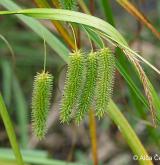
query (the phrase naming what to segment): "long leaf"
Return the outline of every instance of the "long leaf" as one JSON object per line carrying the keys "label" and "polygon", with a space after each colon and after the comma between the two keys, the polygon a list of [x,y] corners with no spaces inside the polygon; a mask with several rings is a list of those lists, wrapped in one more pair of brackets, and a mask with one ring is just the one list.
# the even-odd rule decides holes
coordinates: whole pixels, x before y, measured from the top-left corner
{"label": "long leaf", "polygon": [[[46,157],[38,155],[35,156],[34,154],[35,152],[33,153],[32,151],[32,155],[30,154],[26,154],[25,150],[23,153],[24,162],[26,163],[30,163],[36,165],[83,165],[79,163],[71,163],[63,161],[50,159]],[[5,160],[15,161],[15,158],[12,152],[13,151],[8,150],[10,151],[6,153],[10,153],[8,154],[5,153],[7,152],[0,152],[0,163]],[[4,151],[2,150],[0,150],[0,151]]]}
{"label": "long leaf", "polygon": [[129,47],[126,41],[122,36],[113,26],[99,18],[82,13],[73,11],[58,9],[49,9],[47,8],[39,9],[33,8],[35,9],[29,9],[14,11],[0,11],[0,15],[11,14],[22,14],[40,19],[56,20],[63,21],[72,22],[85,25],[90,27],[95,28],[103,32],[106,37],[111,40],[115,42],[120,47],[126,51],[123,52],[129,53],[135,56],[135,57],[132,58],[137,58],[144,62],[154,70],[158,73],[160,74],[160,71],[150,63],[137,53],[131,49]]}
{"label": "long leaf", "polygon": [[[109,113],[109,115],[114,121],[118,127],[120,131],[123,135],[127,141],[129,145],[132,149],[133,153],[138,156],[138,158],[144,157],[147,156],[147,152],[145,150],[143,146],[132,129],[131,126],[130,126],[125,118],[114,103],[112,101],[109,105],[108,115]],[[152,165],[154,164],[150,161],[146,159],[147,160],[141,161],[138,162],[142,165]]]}
{"label": "long leaf", "polygon": [[1,10],[0,15],[9,14],[22,14],[33,17],[41,19],[58,20],[62,21],[73,22],[86,25],[100,30],[109,35],[112,40],[116,42],[120,45],[123,46],[123,45],[128,46],[127,42],[125,40],[119,32],[112,26],[108,23],[104,21],[103,20],[93,16],[78,12],[66,10],[58,9],[52,9],[44,8],[42,9],[27,9],[15,11],[10,11],[12,12],[6,11],[2,11]]}
{"label": "long leaf", "polygon": [[11,121],[7,110],[2,97],[0,93],[0,114],[5,126],[10,142],[15,155],[17,160],[17,164],[19,165],[23,165],[24,164],[23,161],[20,151],[16,138],[15,131],[14,133],[13,125]]}

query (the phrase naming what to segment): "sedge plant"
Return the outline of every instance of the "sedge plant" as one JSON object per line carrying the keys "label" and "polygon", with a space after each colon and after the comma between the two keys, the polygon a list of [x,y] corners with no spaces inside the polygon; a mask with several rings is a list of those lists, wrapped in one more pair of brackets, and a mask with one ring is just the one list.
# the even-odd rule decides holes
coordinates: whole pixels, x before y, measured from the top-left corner
{"label": "sedge plant", "polygon": [[[65,122],[69,122],[72,116],[72,111],[75,107],[77,110],[75,114],[75,118],[78,123],[82,120],[89,108],[92,105],[94,93],[95,92],[99,93],[96,97],[96,106],[95,113],[98,117],[102,117],[106,111],[108,114],[114,121],[119,127],[127,140],[134,153],[138,154],[147,155],[147,153],[139,141],[137,137],[119,110],[117,112],[117,107],[111,100],[111,94],[113,89],[113,85],[115,65],[115,60],[114,56],[109,48],[104,48],[93,53],[91,53],[84,56],[85,53],[79,52],[77,51],[69,56],[71,59],[64,55],[60,55],[65,61],[69,62],[68,66],[68,70],[62,103],[61,114],[61,121]],[[127,43],[117,30],[105,22],[95,17],[76,12],[63,10],[35,9],[30,9],[28,10],[24,10],[8,12],[0,12],[0,14],[22,14],[36,18],[49,19],[71,22],[75,22],[79,24],[83,24],[87,26],[91,26],[92,28],[96,28],[95,33],[99,34],[109,41],[114,45],[119,46],[129,57],[133,60],[129,60],[133,63],[136,58],[145,62],[152,68],[159,73],[157,69],[145,60],[138,55],[137,53],[130,49]],[[37,130],[37,134],[40,138],[43,137],[46,131],[45,127],[46,117],[45,115],[47,114],[49,102],[52,80],[51,75],[44,71],[36,76],[34,92],[35,99],[33,99],[34,111],[38,114],[34,115],[33,116],[36,124],[35,125]],[[150,161],[140,161],[140,164],[149,165],[153,163]],[[136,145],[130,136],[135,137]],[[68,4],[71,5],[73,1],[67,1]],[[84,68],[86,68],[86,73],[82,73]],[[70,17],[64,17],[67,13]],[[74,75],[76,79],[72,79]],[[67,8],[64,9],[71,9],[71,7]],[[119,120],[116,115],[116,114],[118,114]],[[154,104],[151,101],[150,104]],[[36,119],[36,115],[39,117]],[[126,126],[127,130],[124,130]],[[68,55],[67,52],[63,51]],[[141,70],[139,68],[139,73]]]}
{"label": "sedge plant", "polygon": [[32,124],[33,130],[37,138],[40,140],[44,138],[47,130],[46,121],[47,121],[48,113],[50,106],[50,102],[52,94],[53,76],[49,73],[46,70],[46,57],[47,59],[46,50],[46,43],[44,38],[44,67],[42,72],[37,74],[35,77],[33,86],[32,101]]}

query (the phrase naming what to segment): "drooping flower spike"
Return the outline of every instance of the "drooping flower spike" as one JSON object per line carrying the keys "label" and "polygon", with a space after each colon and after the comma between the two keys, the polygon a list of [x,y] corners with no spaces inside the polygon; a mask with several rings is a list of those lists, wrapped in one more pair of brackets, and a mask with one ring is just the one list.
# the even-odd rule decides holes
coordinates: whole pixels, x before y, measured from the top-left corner
{"label": "drooping flower spike", "polygon": [[64,89],[64,93],[62,99],[61,107],[60,118],[61,122],[69,122],[71,118],[71,114],[73,109],[76,104],[79,94],[80,93],[83,82],[83,76],[85,60],[84,55],[79,51],[71,54],[70,55],[70,61],[68,65],[68,70],[67,72],[65,85]]}
{"label": "drooping flower spike", "polygon": [[104,48],[98,52],[98,58],[97,56],[98,61],[97,76],[96,93],[95,91],[96,101],[96,114],[99,118],[103,117],[103,116],[107,110],[109,102],[110,101],[113,89],[114,74],[115,70],[115,58],[110,49],[108,48]]}
{"label": "drooping flower spike", "polygon": [[97,53],[95,52],[96,53],[91,52],[87,57],[86,64],[86,76],[84,85],[82,89],[82,92],[79,98],[78,103],[76,117],[76,121],[79,125],[80,122],[84,117],[86,113],[87,112],[88,112],[91,107],[94,95],[96,82],[97,72]]}
{"label": "drooping flower spike", "polygon": [[41,140],[45,135],[47,130],[46,126],[46,122],[50,105],[51,94],[53,81],[53,76],[47,72],[42,71],[44,72],[40,73],[37,73],[37,75],[35,77],[33,89],[32,100],[32,124],[33,130],[37,138]]}

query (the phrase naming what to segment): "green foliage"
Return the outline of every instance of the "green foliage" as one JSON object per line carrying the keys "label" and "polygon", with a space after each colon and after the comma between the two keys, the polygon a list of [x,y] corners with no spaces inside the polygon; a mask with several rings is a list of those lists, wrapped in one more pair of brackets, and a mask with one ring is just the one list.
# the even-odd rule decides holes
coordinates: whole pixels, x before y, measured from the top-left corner
{"label": "green foliage", "polygon": [[91,105],[93,98],[95,89],[97,73],[97,53],[95,53],[91,52],[88,56],[86,63],[86,67],[87,69],[86,73],[86,77],[84,85],[82,89],[82,92],[79,99],[78,106],[77,110],[78,110],[77,114],[76,115],[76,122],[79,123],[83,118],[86,113],[89,109]]}
{"label": "green foliage", "polygon": [[77,4],[77,0],[59,0],[61,5],[63,9],[72,10],[74,10],[76,8]]}
{"label": "green foliage", "polygon": [[97,77],[96,94],[96,114],[99,118],[102,117],[107,110],[109,102],[110,101],[113,87],[114,72],[115,68],[115,58],[113,54],[112,54],[110,49],[109,48],[105,48],[101,50],[100,50],[98,54],[98,67],[97,71],[98,73]]}
{"label": "green foliage", "polygon": [[[35,150],[29,149],[30,150],[26,149],[28,150],[21,150],[22,155],[25,163],[25,165],[85,165],[82,163],[77,163],[79,162],[72,163],[60,160],[52,159],[49,157],[48,156],[48,152],[46,151],[34,149]],[[1,148],[0,149],[0,165],[17,165],[17,162],[15,162],[15,158],[11,149]]]}
{"label": "green foliage", "polygon": [[32,101],[32,114],[33,128],[34,132],[38,139],[42,139],[45,135],[46,131],[46,123],[48,112],[48,111],[50,104],[51,93],[53,80],[53,76],[52,75],[48,73],[43,71],[42,73],[37,73],[37,75],[35,77],[33,92]]}
{"label": "green foliage", "polygon": [[79,51],[79,52],[72,53],[70,56],[70,61],[68,66],[68,70],[67,74],[66,79],[64,90],[64,94],[62,99],[61,108],[60,120],[63,122],[69,122],[69,121],[71,117],[71,112],[74,107],[76,101],[81,89],[81,86],[83,82],[83,75],[85,59],[83,54]]}
{"label": "green foliage", "polygon": [[22,157],[19,146],[17,142],[16,134],[15,133],[12,122],[11,121],[10,117],[7,110],[2,96],[0,92],[0,115],[2,119],[5,126],[5,128],[7,132],[11,146],[12,148],[17,161],[17,165],[24,165]]}

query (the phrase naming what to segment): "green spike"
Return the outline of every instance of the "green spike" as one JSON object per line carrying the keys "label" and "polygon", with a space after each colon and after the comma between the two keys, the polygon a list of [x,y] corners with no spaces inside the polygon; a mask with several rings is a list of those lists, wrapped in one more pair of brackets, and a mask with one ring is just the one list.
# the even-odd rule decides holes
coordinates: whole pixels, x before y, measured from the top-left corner
{"label": "green spike", "polygon": [[66,79],[64,90],[64,93],[62,99],[61,107],[60,118],[61,122],[69,122],[71,118],[71,113],[76,103],[78,97],[81,90],[81,86],[83,82],[83,75],[84,69],[85,59],[83,55],[79,50],[78,52],[72,53],[70,56],[70,62],[68,66],[68,70],[67,74]]}
{"label": "green spike", "polygon": [[95,92],[96,98],[96,115],[100,118],[102,117],[107,110],[109,102],[111,98],[113,87],[114,76],[115,66],[115,58],[110,49],[109,48],[105,48],[101,50],[100,50],[98,54],[98,71],[96,89],[96,94]]}
{"label": "green spike", "polygon": [[78,106],[77,110],[78,110],[77,114],[76,115],[76,121],[79,125],[79,123],[83,118],[85,115],[87,111],[88,113],[90,106],[91,106],[94,95],[95,87],[96,83],[97,71],[97,58],[96,53],[90,53],[88,56],[86,65],[87,65],[86,77],[84,87],[83,87],[81,95],[79,99]]}
{"label": "green spike", "polygon": [[47,72],[45,74],[44,70],[42,73],[37,73],[37,75],[35,77],[33,89],[32,104],[32,122],[33,130],[37,138],[41,140],[45,135],[47,130],[46,126],[46,122],[50,105],[51,94],[53,81],[53,76]]}

